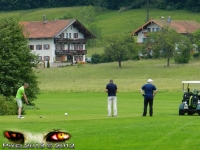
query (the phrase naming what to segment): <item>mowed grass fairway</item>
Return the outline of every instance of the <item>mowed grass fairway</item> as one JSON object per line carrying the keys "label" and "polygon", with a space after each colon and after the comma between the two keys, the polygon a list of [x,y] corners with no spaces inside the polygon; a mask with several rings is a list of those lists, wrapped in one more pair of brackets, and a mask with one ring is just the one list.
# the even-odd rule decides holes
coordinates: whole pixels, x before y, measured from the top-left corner
{"label": "mowed grass fairway", "polygon": [[[199,137],[199,116],[196,115],[192,116],[178,116],[178,108],[182,94],[180,93],[162,92],[157,95],[154,102],[154,117],[141,117],[143,104],[143,99],[139,93],[118,93],[118,118],[108,118],[107,115],[106,104],[107,106],[106,98],[106,94],[102,92],[96,93],[85,93],[48,93],[40,95],[36,103],[40,110],[36,110],[38,114],[45,116],[44,118],[40,118],[31,110],[27,110],[26,118],[20,120],[15,117],[17,116],[1,116],[1,122],[0,126],[1,130],[8,130],[12,129],[18,131],[26,131],[34,133],[46,133],[55,129],[60,129],[69,132],[72,136],[70,143],[75,143],[75,149],[80,150],[150,150],[148,149],[157,150],[163,149],[166,150],[180,149],[178,150],[198,149]],[[2,143],[8,141],[1,137],[0,142]],[[63,116],[66,111],[69,116]]]}
{"label": "mowed grass fairway", "polygon": [[[117,62],[96,65],[86,64],[81,67],[73,66],[69,66],[61,68],[37,69],[40,82],[41,94],[35,102],[39,109],[35,111],[40,115],[46,117],[40,118],[30,109],[26,111],[25,119],[17,119],[17,116],[0,116],[0,128],[2,133],[5,130],[24,131],[34,133],[46,133],[55,129],[59,129],[63,131],[69,132],[72,136],[69,143],[74,143],[77,150],[168,150],[198,150],[200,125],[200,119],[198,115],[188,116],[178,116],[178,108],[182,98],[182,80],[199,80],[200,69],[198,60],[193,60],[188,64],[182,65],[178,65],[171,62],[171,67],[166,67],[166,60],[141,60],[139,61],[128,61],[122,63],[122,69],[118,68]],[[154,100],[154,117],[141,117],[143,109],[143,98],[139,92],[142,85],[145,84],[148,78],[152,78],[159,91]],[[119,89],[118,98],[118,118],[107,117],[107,94],[104,92],[105,86],[110,78],[113,78]],[[4,143],[8,141],[1,135],[0,143]],[[63,115],[67,112],[68,116]]]}

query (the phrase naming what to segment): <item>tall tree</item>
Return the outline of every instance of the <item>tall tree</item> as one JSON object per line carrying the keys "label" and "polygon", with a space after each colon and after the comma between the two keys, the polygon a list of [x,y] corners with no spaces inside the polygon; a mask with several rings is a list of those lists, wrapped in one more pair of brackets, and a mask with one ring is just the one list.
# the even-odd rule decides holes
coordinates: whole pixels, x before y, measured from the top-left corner
{"label": "tall tree", "polygon": [[116,61],[118,61],[119,66],[120,68],[122,67],[121,63],[124,59],[125,60],[131,59],[131,58],[134,54],[138,55],[138,53],[134,51],[136,50],[134,42],[134,38],[130,36],[124,35],[116,35],[114,36],[106,37],[106,41],[107,45],[105,47],[105,54],[106,54],[112,58]]}
{"label": "tall tree", "polygon": [[11,96],[15,96],[18,88],[24,84],[25,82],[29,83],[30,86],[26,93],[28,97],[30,102],[36,99],[37,95],[39,92],[37,77],[33,69],[35,65],[35,64],[31,62],[36,59],[36,56],[30,52],[30,50],[28,47],[28,42],[26,38],[23,33],[23,27],[18,23],[18,19],[15,18],[17,17],[8,17],[0,20],[0,54],[1,52],[0,59],[0,93],[3,95],[7,97]]}
{"label": "tall tree", "polygon": [[[91,6],[84,6],[84,7],[81,11],[80,13],[81,15],[79,19],[89,30],[90,31],[96,36],[97,40],[101,40],[101,29],[102,28],[98,27],[98,23],[97,12],[96,12],[94,7],[90,5]],[[96,44],[96,39],[91,39],[88,41],[88,45],[91,46],[95,46]]]}
{"label": "tall tree", "polygon": [[193,33],[193,41],[192,42],[198,46],[198,50],[200,51],[200,29],[199,29]]}
{"label": "tall tree", "polygon": [[[185,42],[182,41],[182,35],[178,33],[175,30],[171,29],[167,28],[169,27],[164,27],[163,29],[158,32],[153,32],[149,33],[147,39],[146,44],[147,48],[148,46],[152,48],[154,52],[155,51],[158,55],[158,53],[162,56],[166,58],[167,58],[167,66],[169,66],[170,58],[174,56],[174,53],[177,47],[178,47],[179,51],[183,48],[185,48],[185,47],[180,47],[184,44],[186,44],[186,45],[187,50],[188,49],[190,50],[189,44],[188,44],[185,43],[189,41],[185,40],[184,39]],[[185,36],[184,38],[186,38]]]}
{"label": "tall tree", "polygon": [[181,37],[178,43],[176,43],[174,55],[174,59],[176,63],[188,63],[191,57],[192,45],[192,44],[189,38],[186,36],[181,35]]}
{"label": "tall tree", "polygon": [[97,8],[98,13],[99,12],[103,9],[101,8],[107,8],[107,0],[93,0],[94,7],[95,5]]}

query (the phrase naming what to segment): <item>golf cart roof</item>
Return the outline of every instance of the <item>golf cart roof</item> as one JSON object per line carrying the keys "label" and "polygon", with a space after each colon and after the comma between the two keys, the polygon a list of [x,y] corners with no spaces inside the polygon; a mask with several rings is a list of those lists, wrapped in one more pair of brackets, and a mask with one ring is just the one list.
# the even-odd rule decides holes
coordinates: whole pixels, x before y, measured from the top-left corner
{"label": "golf cart roof", "polygon": [[200,83],[200,81],[182,81],[182,83]]}

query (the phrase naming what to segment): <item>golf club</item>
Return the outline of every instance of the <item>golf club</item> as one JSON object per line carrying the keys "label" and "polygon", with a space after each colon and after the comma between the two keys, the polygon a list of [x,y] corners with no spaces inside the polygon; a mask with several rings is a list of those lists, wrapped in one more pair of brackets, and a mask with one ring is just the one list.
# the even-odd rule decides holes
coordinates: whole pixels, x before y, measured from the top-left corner
{"label": "golf club", "polygon": [[35,115],[36,113],[38,117],[41,118],[43,117],[41,116],[39,116],[37,112],[33,109],[32,109],[35,113]]}
{"label": "golf club", "polygon": [[[39,118],[42,118],[42,116],[38,116],[40,115],[34,110],[36,109],[32,109]],[[29,103],[28,106],[31,106]]]}

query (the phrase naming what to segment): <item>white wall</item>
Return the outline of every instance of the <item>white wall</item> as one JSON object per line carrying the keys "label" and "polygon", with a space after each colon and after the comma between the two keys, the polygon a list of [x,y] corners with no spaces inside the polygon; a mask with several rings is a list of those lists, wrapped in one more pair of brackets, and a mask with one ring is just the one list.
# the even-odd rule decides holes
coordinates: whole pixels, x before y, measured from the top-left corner
{"label": "white wall", "polygon": [[[138,33],[138,43],[142,43],[143,42],[143,38],[147,38],[144,36],[144,32],[147,32],[149,31],[146,29],[143,30]],[[153,23],[151,24],[146,28],[150,28],[150,32],[157,32],[156,31],[156,29],[159,28],[160,30],[160,26],[156,25],[158,24]],[[154,31],[153,30],[154,27]],[[147,33],[147,34],[148,34],[149,33]]]}
{"label": "white wall", "polygon": [[[49,56],[50,58],[50,62],[53,62],[55,58],[55,48],[54,39],[46,39],[42,38],[44,39],[33,39],[29,40],[29,45],[34,45],[34,50],[31,50],[31,52],[40,55],[38,56],[42,56],[42,60],[44,60],[44,56]],[[48,50],[44,50],[44,46],[45,44],[49,44],[50,45],[50,49]],[[42,50],[36,50],[36,45],[42,45]]]}
{"label": "white wall", "polygon": [[71,37],[73,40],[74,36],[74,33],[78,33],[78,38],[82,38],[83,40],[84,36],[84,35],[77,30],[79,29],[76,28],[72,25],[70,26],[66,29],[65,28],[64,34],[64,38],[67,38],[66,35],[67,32],[68,34],[71,33]]}
{"label": "white wall", "polygon": [[[40,56],[42,56],[42,60],[44,60],[44,56],[49,56],[50,58],[49,62],[50,61],[52,63],[56,60],[55,49],[54,38],[48,39],[43,38],[41,39],[30,39],[29,41],[29,45],[34,45],[34,50],[31,50],[31,52],[36,54]],[[68,38],[66,37],[66,33],[71,33],[71,37],[73,40],[74,36],[74,33],[78,33],[78,38],[83,40],[84,36],[83,34],[79,32],[77,28],[73,27],[73,25],[72,25],[70,26],[66,29],[65,29],[63,33],[64,33],[64,38]],[[49,44],[50,45],[50,49],[48,50],[44,50],[44,46],[45,44]],[[36,45],[42,45],[42,49],[40,50],[36,50]],[[74,50],[74,44],[70,44],[70,50]],[[65,44],[65,49],[68,49],[68,44]],[[84,43],[83,46],[83,50],[86,50],[85,45]],[[85,55],[82,57],[84,58],[83,61],[85,61]],[[56,36],[59,37],[59,36],[60,35]]]}

